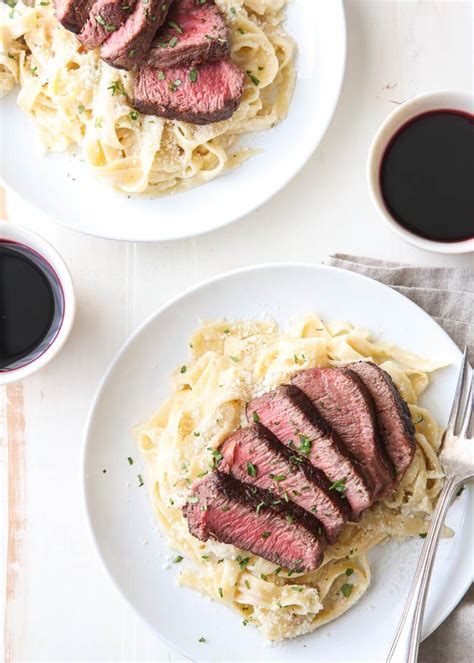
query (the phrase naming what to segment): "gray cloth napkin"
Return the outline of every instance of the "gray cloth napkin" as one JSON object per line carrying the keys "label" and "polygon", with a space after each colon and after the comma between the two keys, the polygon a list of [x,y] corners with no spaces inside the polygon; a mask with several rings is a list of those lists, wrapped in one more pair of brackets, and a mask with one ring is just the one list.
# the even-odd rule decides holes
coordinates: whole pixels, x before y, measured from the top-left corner
{"label": "gray cloth napkin", "polygon": [[[413,301],[431,315],[450,336],[462,350],[468,345],[471,365],[474,359],[474,270],[467,268],[443,268],[415,267],[363,257],[335,254],[324,260],[325,264],[354,271],[379,281],[393,288]],[[474,659],[474,586],[469,590],[456,609],[444,623],[420,645],[419,663],[471,663]]]}

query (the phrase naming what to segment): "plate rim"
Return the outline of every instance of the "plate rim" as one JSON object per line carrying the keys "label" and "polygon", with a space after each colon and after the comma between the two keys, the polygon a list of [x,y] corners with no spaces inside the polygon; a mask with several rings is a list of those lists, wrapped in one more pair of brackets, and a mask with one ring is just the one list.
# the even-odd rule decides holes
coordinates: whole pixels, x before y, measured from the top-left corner
{"label": "plate rim", "polygon": [[[402,299],[414,308],[420,311],[436,325],[451,345],[459,360],[463,354],[448,334],[425,310],[399,292],[380,282],[367,276],[341,268],[323,264],[295,261],[281,262],[259,263],[219,273],[192,286],[166,301],[148,316],[125,340],[115,354],[99,382],[88,410],[82,438],[81,461],[79,467],[83,513],[89,538],[100,561],[100,565],[121,597],[132,610],[155,636],[170,648],[188,660],[193,660],[173,643],[147,619],[145,615],[135,606],[122,589],[111,572],[102,553],[93,525],[89,505],[86,470],[88,451],[91,444],[90,434],[97,405],[111,374],[126,352],[128,348],[149,324],[167,310],[194,293],[213,284],[244,273],[265,271],[269,269],[308,269],[349,274],[357,280],[374,282],[382,291],[389,289],[398,299]],[[474,578],[467,578],[462,593],[456,594],[450,601],[446,601],[440,615],[420,638],[420,643],[426,639],[448,618],[463,598],[473,582]],[[467,485],[468,498],[470,502],[470,510],[474,509],[474,491]]]}
{"label": "plate rim", "polygon": [[167,242],[183,240],[206,235],[228,226],[257,211],[271,200],[294,180],[303,169],[320,145],[332,122],[340,100],[346,74],[347,64],[347,19],[344,0],[332,0],[336,7],[336,1],[341,21],[341,34],[343,45],[338,76],[337,89],[326,120],[323,124],[316,144],[311,143],[308,149],[301,151],[304,156],[300,159],[295,168],[289,170],[277,188],[247,210],[236,215],[231,215],[226,221],[217,223],[210,227],[195,231],[192,227],[189,231],[177,235],[171,231],[157,239],[116,236],[114,232],[114,225],[106,235],[100,231],[84,230],[70,225],[56,213],[49,213],[24,197],[13,184],[7,181],[0,171],[0,185],[20,198],[23,203],[29,206],[32,212],[40,213],[57,226],[85,236],[114,241],[141,243]]}

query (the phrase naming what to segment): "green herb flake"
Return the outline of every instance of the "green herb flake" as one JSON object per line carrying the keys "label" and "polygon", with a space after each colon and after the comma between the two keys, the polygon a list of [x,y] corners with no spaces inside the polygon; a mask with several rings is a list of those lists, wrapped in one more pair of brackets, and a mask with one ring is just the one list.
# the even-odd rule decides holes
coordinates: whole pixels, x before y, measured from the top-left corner
{"label": "green herb flake", "polygon": [[262,536],[263,539],[266,539],[270,537],[272,533],[271,531],[264,531],[261,536]]}
{"label": "green herb flake", "polygon": [[245,626],[248,624],[248,620],[246,619],[244,619],[242,623],[244,627]]}
{"label": "green herb flake", "polygon": [[168,21],[168,25],[177,32],[179,33],[177,34],[183,34],[183,30],[182,28],[177,22],[173,21]]}
{"label": "green herb flake", "polygon": [[178,555],[171,561],[174,563],[179,563],[183,560],[183,556],[179,555]]}
{"label": "green herb flake", "polygon": [[300,446],[298,450],[301,454],[308,455],[311,451],[312,447],[312,443],[311,439],[301,434],[297,434],[300,440]]}
{"label": "green herb flake", "polygon": [[280,474],[281,475],[276,475],[270,474],[269,477],[275,482],[280,482],[286,480],[286,475]]}
{"label": "green herb flake", "polygon": [[82,114],[84,112],[85,108],[85,106],[81,104],[78,106],[78,110],[79,114]]}
{"label": "green herb flake", "polygon": [[249,564],[250,558],[241,558],[240,556],[236,556],[238,557],[236,558],[239,564],[241,570],[244,570],[247,566]]}
{"label": "green herb flake", "polygon": [[342,479],[336,480],[329,488],[329,490],[333,490],[343,495],[346,489],[346,484],[347,478],[345,477]]}
{"label": "green herb flake", "polygon": [[345,572],[347,576],[351,576],[354,572],[354,569],[352,568],[347,568]]}
{"label": "green herb flake", "polygon": [[257,469],[255,465],[249,462],[247,464],[247,472],[249,476],[256,477],[257,475]]}
{"label": "green herb flake", "polygon": [[202,636],[200,636],[198,640],[199,643],[206,643],[206,639]]}
{"label": "green herb flake", "polygon": [[132,458],[130,457],[127,458],[129,465],[133,465],[134,462]]}
{"label": "green herb flake", "polygon": [[218,590],[218,592],[221,598],[223,598],[223,591],[221,587],[219,587]]}
{"label": "green herb flake", "polygon": [[249,70],[245,71],[252,82],[255,86],[259,86],[260,82],[260,80]]}
{"label": "green herb flake", "polygon": [[238,14],[237,13],[237,12],[236,8],[232,7],[230,9],[230,13],[234,15]]}
{"label": "green herb flake", "polygon": [[137,475],[139,483],[139,487],[142,487],[144,484],[144,482],[141,474],[139,474]]}
{"label": "green herb flake", "polygon": [[304,590],[304,587],[297,586],[293,586],[292,588],[294,591],[301,592]]}
{"label": "green herb flake", "polygon": [[208,555],[202,555],[201,558],[207,561],[208,560],[210,559],[210,556]]}
{"label": "green herb flake", "polygon": [[419,537],[423,539],[425,539],[427,536],[427,532],[421,532],[423,533],[419,533]]}
{"label": "green herb flake", "polygon": [[265,503],[264,502],[260,502],[256,507],[256,513],[258,514],[260,511],[265,505]]}
{"label": "green herb flake", "polygon": [[112,96],[114,96],[117,94],[121,94],[126,95],[122,82],[120,80],[116,80],[111,83],[107,88],[107,89],[111,91]]}
{"label": "green herb flake", "polygon": [[250,589],[250,584],[248,580],[246,579],[244,582],[245,585],[247,589]]}
{"label": "green herb flake", "polygon": [[186,373],[187,369],[187,368],[185,365],[181,367],[180,372],[182,374]]}
{"label": "green herb flake", "polygon": [[344,583],[341,588],[341,592],[345,598],[348,598],[351,594],[353,589],[353,585],[348,583]]}
{"label": "green herb flake", "polygon": [[230,356],[230,359],[235,362],[236,362],[236,363],[240,361],[240,358],[235,356]]}
{"label": "green herb flake", "polygon": [[190,70],[188,75],[189,79],[192,83],[196,83],[198,76],[198,70],[194,68]]}
{"label": "green herb flake", "polygon": [[95,16],[95,18],[96,22],[103,27],[105,31],[109,33],[113,32],[118,29],[116,25],[107,23],[105,19],[99,14]]}
{"label": "green herb flake", "polygon": [[245,32],[242,28],[238,28],[238,32],[242,35],[246,34],[245,33]]}
{"label": "green herb flake", "polygon": [[273,573],[276,575],[279,575],[282,570],[282,567],[277,567],[274,571]]}
{"label": "green herb flake", "polygon": [[286,518],[286,520],[289,524],[293,524],[294,520],[294,518],[290,515],[286,515],[285,520]]}
{"label": "green herb flake", "polygon": [[177,45],[177,41],[178,41],[177,37],[173,37],[169,42],[168,46],[169,45],[172,49],[173,48]]}
{"label": "green herb flake", "polygon": [[98,128],[102,128],[103,124],[103,118],[101,117],[97,117],[95,121],[95,127]]}
{"label": "green herb flake", "polygon": [[465,486],[461,486],[457,492],[456,493],[456,497],[459,497],[463,492],[465,488]]}
{"label": "green herb flake", "polygon": [[194,504],[198,503],[199,499],[197,496],[189,496],[187,500],[189,504]]}
{"label": "green herb flake", "polygon": [[261,572],[260,578],[265,581],[268,581],[268,576],[266,574],[262,573]]}

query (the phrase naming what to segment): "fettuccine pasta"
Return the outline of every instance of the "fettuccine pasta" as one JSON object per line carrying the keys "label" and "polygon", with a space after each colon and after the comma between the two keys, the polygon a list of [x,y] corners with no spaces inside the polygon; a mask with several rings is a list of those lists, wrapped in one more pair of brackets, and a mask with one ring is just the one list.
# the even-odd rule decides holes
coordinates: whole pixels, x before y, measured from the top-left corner
{"label": "fettuccine pasta", "polygon": [[[181,572],[181,582],[241,612],[244,624],[255,624],[269,640],[279,640],[307,633],[341,615],[359,600],[371,582],[367,553],[375,545],[391,538],[417,536],[425,532],[443,482],[443,473],[438,457],[442,434],[432,415],[417,402],[429,383],[428,374],[442,365],[415,356],[395,346],[372,340],[370,333],[346,323],[325,323],[313,314],[292,323],[288,331],[283,331],[272,321],[205,322],[190,339],[191,359],[173,374],[171,395],[151,419],[136,429],[135,434],[148,465],[153,502],[158,518],[171,546],[191,563]],[[312,573],[290,573],[261,558],[251,555],[249,563],[241,564],[250,554],[231,546],[210,540],[202,542],[190,534],[181,510],[187,499],[192,482],[210,471],[220,444],[240,426],[246,424],[245,406],[252,398],[288,382],[296,369],[338,366],[357,360],[372,360],[390,374],[409,406],[416,429],[416,452],[412,463],[394,494],[365,512],[360,522],[346,524],[337,543],[327,548],[322,566]]]}
{"label": "fettuccine pasta", "polygon": [[44,149],[58,153],[79,145],[86,162],[96,174],[117,189],[128,194],[160,195],[186,189],[208,182],[227,170],[240,165],[255,154],[255,150],[237,148],[238,139],[243,134],[269,129],[286,116],[294,84],[294,44],[282,29],[286,0],[215,0],[231,29],[231,58],[246,72],[252,71],[259,75],[246,75],[243,99],[231,119],[210,125],[201,126],[140,114],[130,106],[135,73],[112,68],[101,60],[96,49],[87,51],[73,34],[64,29],[56,19],[52,0],[34,0],[34,6],[28,6],[21,0],[8,4],[0,3],[0,97],[19,84],[18,105],[35,120]]}

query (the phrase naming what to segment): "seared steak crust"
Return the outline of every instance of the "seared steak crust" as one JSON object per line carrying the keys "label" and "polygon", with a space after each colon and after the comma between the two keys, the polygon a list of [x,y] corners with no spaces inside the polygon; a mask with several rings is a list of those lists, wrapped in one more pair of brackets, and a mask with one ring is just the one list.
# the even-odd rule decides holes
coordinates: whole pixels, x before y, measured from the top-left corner
{"label": "seared steak crust", "polygon": [[102,45],[100,51],[101,58],[114,67],[130,70],[143,60],[159,27],[165,22],[169,7],[174,0],[138,0],[132,12],[120,28],[112,33]]}
{"label": "seared steak crust", "polygon": [[146,63],[155,68],[163,68],[179,66],[188,66],[223,59],[229,56],[229,29],[222,15],[213,0],[208,0],[204,4],[197,0],[176,0],[169,13],[167,22],[158,33],[146,58]]}
{"label": "seared steak crust", "polygon": [[285,444],[297,453],[307,456],[311,463],[326,475],[332,484],[331,489],[346,497],[350,506],[352,519],[358,519],[363,511],[373,503],[373,498],[356,459],[349,454],[337,436],[320,416],[307,396],[295,385],[283,385],[275,390],[251,401],[247,407],[247,418],[257,416],[262,424],[268,428]]}
{"label": "seared steak crust", "polygon": [[396,480],[397,484],[401,480],[412,461],[415,453],[416,444],[415,439],[415,430],[408,407],[388,373],[373,363],[361,361],[347,365],[353,372],[357,373],[366,386],[374,402],[379,428],[386,451],[395,469]]}
{"label": "seared steak crust", "polygon": [[394,487],[393,468],[381,443],[372,399],[367,389],[357,374],[345,368],[316,368],[297,372],[292,379],[292,383],[298,387],[308,396],[319,413],[331,427],[348,450],[359,462],[365,477],[376,499],[392,492]]}
{"label": "seared steak crust", "polygon": [[96,0],[54,0],[56,15],[60,23],[68,30],[77,34],[81,31],[88,18],[89,13]]}
{"label": "seared steak crust", "polygon": [[236,110],[242,98],[244,75],[231,60],[222,60],[217,62],[203,64],[194,69],[186,68],[170,68],[166,70],[157,70],[144,66],[139,69],[134,88],[133,107],[143,113],[198,124],[207,124],[228,119]]}
{"label": "seared steak crust", "polygon": [[324,538],[320,533],[320,526],[317,520],[295,505],[275,498],[272,494],[252,486],[245,485],[231,476],[215,470],[193,486],[192,494],[183,510],[191,534],[204,541],[210,538],[241,548],[283,567],[297,572],[314,570],[321,564],[323,557]]}
{"label": "seared steak crust", "polygon": [[307,459],[293,452],[285,446],[267,429],[260,422],[249,427],[242,428],[225,440],[219,450],[223,455],[223,459],[219,466],[219,470],[230,474],[241,481],[269,491],[288,502],[290,500],[317,518],[322,524],[329,542],[335,542],[347,518],[347,507],[336,492],[329,490],[330,485],[326,477],[309,463]]}

